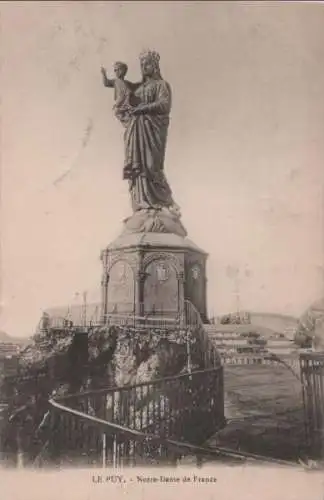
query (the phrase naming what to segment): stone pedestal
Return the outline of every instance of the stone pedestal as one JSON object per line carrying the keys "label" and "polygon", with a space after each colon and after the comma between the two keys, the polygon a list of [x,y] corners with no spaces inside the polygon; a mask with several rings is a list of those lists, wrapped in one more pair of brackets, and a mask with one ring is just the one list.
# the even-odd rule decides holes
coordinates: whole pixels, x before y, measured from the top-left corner
{"label": "stone pedestal", "polygon": [[[103,251],[101,257],[103,264],[102,289],[102,321],[111,313],[126,314],[133,314],[139,316],[155,314],[170,317],[175,317],[183,311],[185,300],[189,300],[198,310],[203,321],[207,321],[206,290],[206,264],[207,254],[186,237],[186,233],[182,225],[175,223],[176,219],[172,216],[170,227],[173,232],[167,232],[165,221],[161,225],[161,217],[150,214],[145,217],[136,214],[136,221],[134,216],[125,222],[125,231]],[[145,225],[144,230],[135,223],[140,220],[142,225],[144,219]],[[168,220],[164,213],[164,218]]]}

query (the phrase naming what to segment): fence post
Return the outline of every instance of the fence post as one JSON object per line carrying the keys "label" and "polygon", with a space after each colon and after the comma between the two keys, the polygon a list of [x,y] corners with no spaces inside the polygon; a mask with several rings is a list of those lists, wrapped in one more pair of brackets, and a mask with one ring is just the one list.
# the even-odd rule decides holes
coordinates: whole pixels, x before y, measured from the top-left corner
{"label": "fence post", "polygon": [[324,436],[323,432],[324,424],[324,353],[309,353],[300,355],[300,365],[303,394],[304,418],[307,443],[311,454],[317,457],[322,454],[324,442]]}
{"label": "fence post", "polygon": [[116,434],[114,434],[113,445],[113,468],[115,469],[117,466],[117,438]]}
{"label": "fence post", "polygon": [[17,435],[17,468],[20,469],[24,468],[24,456],[22,446],[22,429],[20,425],[21,424],[18,424]]}
{"label": "fence post", "polygon": [[191,368],[191,360],[190,343],[190,331],[188,327],[187,330],[187,337],[186,341],[187,353],[187,367],[188,373],[191,373],[192,369]]}
{"label": "fence post", "polygon": [[102,467],[105,468],[106,468],[106,435],[104,432],[102,435]]}

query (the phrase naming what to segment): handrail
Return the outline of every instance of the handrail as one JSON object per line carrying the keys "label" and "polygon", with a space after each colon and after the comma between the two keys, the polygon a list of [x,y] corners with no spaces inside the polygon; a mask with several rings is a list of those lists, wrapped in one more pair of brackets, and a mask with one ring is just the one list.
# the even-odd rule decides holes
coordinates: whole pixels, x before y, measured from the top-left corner
{"label": "handrail", "polygon": [[277,355],[273,353],[270,352],[270,354],[267,354],[267,359],[273,360],[279,364],[283,365],[286,369],[292,373],[297,379],[297,380],[303,384],[302,379],[301,381],[301,376],[297,374],[293,368],[283,359]]}
{"label": "handrail", "polygon": [[109,320],[121,320],[133,322],[135,320],[139,320],[153,322],[169,322],[177,325],[181,324],[180,317],[183,316],[185,326],[192,326],[192,321],[188,321],[188,317],[198,326],[204,326],[199,312],[192,302],[186,299],[184,300],[183,309],[172,311],[175,315],[169,316],[170,311],[165,311],[167,314],[161,314],[161,310],[158,308],[157,312],[149,311],[141,315],[129,311],[121,312],[107,312],[103,321],[92,319],[84,323],[80,319],[80,322],[71,321],[66,317],[60,316],[49,318],[49,322],[48,324],[49,328],[61,328],[99,326],[109,323]]}
{"label": "handrail", "polygon": [[200,370],[196,370],[190,374],[188,372],[173,376],[150,380],[149,382],[143,382],[136,384],[121,386],[117,386],[89,391],[86,391],[57,397],[55,400],[60,401],[71,399],[76,397],[93,396],[101,394],[108,394],[111,392],[120,391],[120,392],[129,390],[150,385],[157,385],[161,383],[169,382],[173,380],[177,380],[188,377],[188,375],[198,375],[203,373],[207,373],[220,370],[221,366]]}
{"label": "handrail", "polygon": [[120,387],[112,387],[108,389],[103,389],[95,390],[49,398],[49,404],[55,409],[86,421],[111,433],[139,442],[148,442],[169,448],[173,450],[191,452],[197,456],[216,458],[220,456],[225,456],[232,458],[250,460],[287,466],[299,466],[298,463],[263,456],[255,454],[238,451],[224,447],[215,446],[211,448],[207,446],[198,446],[187,442],[170,439],[162,438],[152,434],[135,430],[115,423],[98,418],[70,407],[63,403],[75,397],[88,397],[95,396],[99,394],[112,392],[117,390],[121,392],[143,386],[157,384],[161,382],[169,381],[203,373],[206,373],[219,370],[222,367],[216,367],[203,370],[199,370],[189,374],[187,373],[170,377],[158,379],[147,382]]}
{"label": "handrail", "polygon": [[108,313],[105,318],[121,319],[128,320],[126,319],[133,320],[139,320],[152,321],[159,320],[168,321],[174,323],[178,323],[179,321],[177,317],[172,317],[155,315],[150,315],[150,313],[148,313],[144,316],[131,314],[127,313],[123,314],[115,313]]}
{"label": "handrail", "polygon": [[303,399],[306,437],[308,445],[313,456],[320,457],[323,455],[324,438],[324,413],[323,409],[324,393],[324,352],[319,351],[310,353],[303,353],[300,358],[301,360],[301,373],[303,389]]}
{"label": "handrail", "polygon": [[[251,453],[247,453],[240,451],[233,450],[229,448],[214,446],[213,448],[205,446],[198,446],[187,442],[158,437],[150,433],[145,433],[108,421],[87,414],[61,404],[53,398],[48,401],[50,405],[59,410],[83,419],[99,427],[106,429],[128,438],[141,442],[148,442],[166,446],[179,452],[186,450],[199,456],[203,455],[213,457],[225,456],[233,458],[260,461],[264,463],[271,463],[279,465],[301,467],[298,463],[263,456]],[[97,391],[90,391],[90,395],[95,395]],[[138,387],[138,385],[134,385],[133,387]],[[129,385],[124,388],[130,388]],[[82,393],[82,396],[86,394]],[[60,400],[64,398],[60,397]]]}

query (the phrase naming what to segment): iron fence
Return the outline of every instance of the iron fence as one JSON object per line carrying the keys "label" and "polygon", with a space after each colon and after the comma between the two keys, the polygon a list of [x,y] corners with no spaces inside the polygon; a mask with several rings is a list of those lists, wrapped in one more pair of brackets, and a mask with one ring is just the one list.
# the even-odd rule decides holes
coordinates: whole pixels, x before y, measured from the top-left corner
{"label": "iron fence", "polygon": [[174,463],[184,452],[179,451],[179,444],[175,447],[173,441],[189,443],[196,445],[202,443],[225,425],[224,414],[223,367],[218,367],[161,379],[130,386],[86,392],[50,400],[51,407],[49,452],[53,460],[59,462],[85,462],[89,465],[135,465],[161,463]]}
{"label": "iron fence", "polygon": [[305,423],[307,439],[310,451],[315,457],[322,457],[324,449],[324,352],[320,353],[304,353],[300,355],[301,375],[303,391],[303,398],[305,417]]}

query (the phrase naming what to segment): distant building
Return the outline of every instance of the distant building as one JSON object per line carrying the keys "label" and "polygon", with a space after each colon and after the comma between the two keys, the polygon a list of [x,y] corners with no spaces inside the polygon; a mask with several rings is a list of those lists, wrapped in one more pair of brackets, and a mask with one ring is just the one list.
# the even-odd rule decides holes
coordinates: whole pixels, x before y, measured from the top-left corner
{"label": "distant building", "polygon": [[16,375],[18,371],[19,361],[19,356],[17,355],[12,355],[10,356],[6,356],[0,357],[0,376],[4,377],[14,375]]}
{"label": "distant building", "polygon": [[88,303],[85,310],[84,305],[78,305],[55,307],[46,309],[43,313],[37,329],[39,331],[48,327],[65,327],[71,324],[79,326],[85,323],[88,324],[95,324],[99,322],[100,316],[100,303]]}
{"label": "distant building", "polygon": [[0,342],[0,359],[12,356],[19,354],[21,348],[18,344],[6,342]]}

